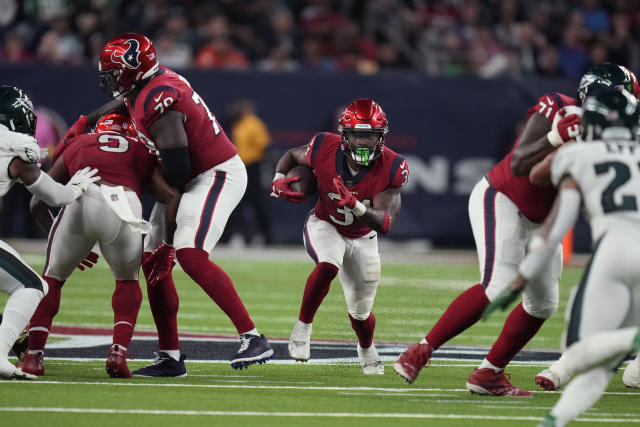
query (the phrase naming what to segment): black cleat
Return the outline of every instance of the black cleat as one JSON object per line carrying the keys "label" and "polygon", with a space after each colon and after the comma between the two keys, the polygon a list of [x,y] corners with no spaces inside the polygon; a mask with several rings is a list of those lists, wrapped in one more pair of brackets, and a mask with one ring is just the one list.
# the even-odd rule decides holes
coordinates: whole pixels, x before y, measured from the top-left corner
{"label": "black cleat", "polygon": [[132,372],[130,376],[137,377],[186,377],[187,375],[186,367],[184,361],[186,357],[185,355],[181,355],[179,361],[177,361],[168,354],[164,352],[159,352],[154,354],[156,354],[156,358],[152,364],[143,367]]}
{"label": "black cleat", "polygon": [[257,336],[257,335],[243,334],[239,336],[240,343],[240,347],[235,357],[230,362],[232,369],[240,369],[247,368],[249,365],[257,363],[261,364],[273,358],[273,351],[264,335]]}

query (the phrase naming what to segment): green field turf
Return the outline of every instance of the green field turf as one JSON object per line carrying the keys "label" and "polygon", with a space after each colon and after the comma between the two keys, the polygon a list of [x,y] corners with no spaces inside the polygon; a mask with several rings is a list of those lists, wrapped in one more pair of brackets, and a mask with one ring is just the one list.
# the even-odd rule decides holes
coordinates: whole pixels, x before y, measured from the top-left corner
{"label": "green field turf", "polygon": [[[87,426],[116,425],[157,426],[235,425],[246,426],[298,425],[313,426],[403,426],[412,425],[454,426],[537,425],[536,420],[549,410],[559,397],[559,393],[537,392],[534,398],[496,398],[472,396],[464,388],[467,377],[478,362],[436,360],[422,372],[415,384],[409,386],[393,373],[391,363],[387,363],[385,376],[364,377],[356,364],[320,365],[306,364],[253,366],[243,371],[233,371],[227,364],[188,362],[189,377],[158,380],[112,380],[104,373],[104,361],[50,360],[43,381],[25,382],[0,382],[0,418],[2,426],[24,425]],[[424,265],[385,264],[374,310],[377,318],[376,340],[412,343],[422,338],[451,300],[465,288],[477,282],[478,266],[454,264]],[[287,338],[296,319],[306,277],[313,267],[310,262],[229,260],[218,262],[229,273],[259,330],[269,337]],[[111,295],[114,285],[103,260],[93,270],[75,273],[64,287],[61,310],[53,323],[61,325],[112,327]],[[181,300],[179,323],[181,331],[234,335],[235,331],[229,320],[205,294],[180,271],[174,274]],[[639,393],[623,388],[618,371],[602,400],[581,418],[580,426],[640,424]],[[355,342],[340,286],[336,281],[315,319],[312,339],[334,339]],[[561,305],[559,313],[544,326],[528,347],[557,349],[564,323],[562,315],[570,287],[578,282],[581,269],[573,267],[565,270],[561,286]],[[485,323],[481,322],[448,344],[488,346],[496,339],[506,314],[501,313]],[[542,368],[529,364],[517,364],[508,368],[516,385],[536,391],[532,377]],[[144,299],[137,330],[154,330],[148,302]],[[133,370],[145,363],[133,360],[128,364]],[[0,304],[4,305],[6,297],[0,295]]]}

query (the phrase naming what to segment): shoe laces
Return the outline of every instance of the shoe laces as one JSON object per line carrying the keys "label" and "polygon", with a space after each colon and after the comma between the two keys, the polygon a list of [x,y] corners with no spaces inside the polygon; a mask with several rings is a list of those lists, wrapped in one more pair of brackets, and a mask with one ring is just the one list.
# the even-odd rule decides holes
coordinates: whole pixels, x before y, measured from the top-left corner
{"label": "shoe laces", "polygon": [[155,358],[153,362],[152,361],[152,365],[158,365],[168,358],[169,357],[167,357],[156,352],[154,352]]}
{"label": "shoe laces", "polygon": [[245,351],[248,348],[251,341],[256,336],[243,334],[238,336],[238,338],[240,342],[240,347],[237,353],[241,353]]}

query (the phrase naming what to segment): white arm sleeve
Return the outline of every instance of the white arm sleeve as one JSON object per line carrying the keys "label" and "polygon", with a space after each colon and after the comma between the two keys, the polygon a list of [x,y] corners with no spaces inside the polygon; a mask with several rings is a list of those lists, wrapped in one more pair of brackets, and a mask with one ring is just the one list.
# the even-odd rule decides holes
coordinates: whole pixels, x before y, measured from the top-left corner
{"label": "white arm sleeve", "polygon": [[534,237],[529,246],[530,251],[521,264],[520,263],[519,272],[525,279],[530,280],[539,275],[545,266],[550,261],[557,246],[561,243],[563,238],[575,223],[579,214],[581,199],[580,193],[574,189],[563,189],[558,195],[560,199],[558,211],[547,240],[539,236]]}
{"label": "white arm sleeve", "polygon": [[50,206],[62,206],[72,202],[83,193],[82,191],[75,186],[66,186],[56,182],[46,173],[41,171],[39,176],[34,183],[26,187],[29,191]]}

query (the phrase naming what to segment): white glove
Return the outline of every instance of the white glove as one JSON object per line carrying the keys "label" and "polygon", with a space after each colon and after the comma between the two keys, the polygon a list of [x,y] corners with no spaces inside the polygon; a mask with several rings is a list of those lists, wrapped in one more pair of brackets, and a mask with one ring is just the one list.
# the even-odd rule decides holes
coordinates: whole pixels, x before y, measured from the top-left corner
{"label": "white glove", "polygon": [[98,171],[96,168],[92,169],[86,166],[85,168],[76,172],[66,185],[74,194],[76,198],[81,196],[87,189],[89,185],[101,179],[101,177],[97,175]]}
{"label": "white glove", "polygon": [[31,163],[37,163],[41,157],[41,151],[36,139],[29,135],[11,131],[3,126],[0,130],[0,144],[8,146],[10,152],[11,152],[26,162]]}

